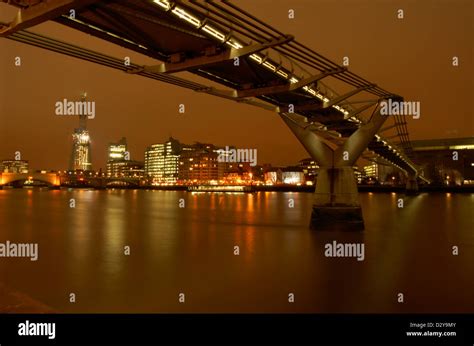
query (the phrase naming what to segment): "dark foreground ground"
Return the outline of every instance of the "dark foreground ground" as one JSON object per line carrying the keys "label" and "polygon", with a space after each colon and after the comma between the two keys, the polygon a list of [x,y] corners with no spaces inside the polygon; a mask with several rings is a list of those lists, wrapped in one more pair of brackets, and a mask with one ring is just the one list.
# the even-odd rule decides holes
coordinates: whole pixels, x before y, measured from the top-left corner
{"label": "dark foreground ground", "polygon": [[55,313],[55,310],[40,302],[33,299],[27,295],[11,289],[0,283],[0,313]]}

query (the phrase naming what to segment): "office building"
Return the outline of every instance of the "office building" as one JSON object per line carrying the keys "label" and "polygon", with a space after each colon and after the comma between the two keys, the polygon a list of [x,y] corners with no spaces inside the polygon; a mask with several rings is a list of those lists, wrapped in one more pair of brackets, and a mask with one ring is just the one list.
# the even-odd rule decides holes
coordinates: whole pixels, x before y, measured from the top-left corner
{"label": "office building", "polygon": [[154,144],[148,147],[145,153],[145,159],[144,168],[145,176],[150,179],[152,184],[174,184],[178,181],[179,163],[179,155],[181,151],[181,145],[179,141],[171,137],[170,137],[168,141],[164,143]]}

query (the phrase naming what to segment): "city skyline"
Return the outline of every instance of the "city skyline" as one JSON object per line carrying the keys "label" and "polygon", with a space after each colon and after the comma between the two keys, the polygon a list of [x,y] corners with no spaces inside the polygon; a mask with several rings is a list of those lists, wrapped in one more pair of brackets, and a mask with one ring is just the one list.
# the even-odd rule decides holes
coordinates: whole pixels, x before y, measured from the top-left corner
{"label": "city skyline", "polygon": [[[227,145],[225,146],[212,143],[208,143],[198,140],[194,140],[189,143],[183,143],[177,138],[172,137],[164,138],[160,141],[156,141],[147,145],[146,146],[141,155],[132,154],[128,149],[129,143],[126,136],[121,136],[121,137],[106,144],[105,149],[98,152],[104,152],[104,158],[105,165],[102,167],[93,167],[92,171],[107,171],[109,164],[115,160],[110,159],[115,156],[117,162],[124,161],[130,161],[143,163],[146,161],[147,153],[152,147],[164,145],[171,140],[177,141],[181,145],[185,147],[190,147],[202,145],[211,145],[212,147],[221,148],[217,150],[227,150],[224,148],[232,148],[236,150],[258,150],[258,148],[251,149],[239,148],[233,145]],[[31,165],[31,161],[26,157],[20,155],[20,159],[15,159],[15,153],[10,157],[1,157],[0,161],[27,161],[31,169],[35,170],[56,171],[62,171],[87,170],[82,168],[70,168],[67,164],[65,168],[52,167],[54,168]],[[275,165],[271,162],[257,162],[255,166],[269,165],[275,167],[295,166],[301,161],[310,159],[308,154],[307,156],[295,160],[286,165],[283,164]],[[68,143],[74,147],[74,139],[75,133],[73,133],[73,140]],[[87,139],[93,143],[93,137],[92,135]],[[71,154],[67,159],[71,162]]]}

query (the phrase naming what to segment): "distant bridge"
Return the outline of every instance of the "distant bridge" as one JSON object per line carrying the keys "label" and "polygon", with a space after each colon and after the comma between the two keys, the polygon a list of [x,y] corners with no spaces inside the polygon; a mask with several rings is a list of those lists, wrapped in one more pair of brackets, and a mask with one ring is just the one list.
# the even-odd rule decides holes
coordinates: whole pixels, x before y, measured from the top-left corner
{"label": "distant bridge", "polygon": [[[35,172],[31,171],[26,173],[14,173],[4,172],[0,173],[0,186],[5,185],[14,185],[19,186],[32,185],[36,185],[39,183],[45,184],[49,186],[58,186],[62,185],[67,187],[67,184],[69,176],[63,176],[58,173],[52,172],[43,172],[37,171]],[[84,177],[79,180],[75,179],[70,180],[69,183],[79,181],[84,183],[86,186],[95,187],[138,187],[140,184],[140,178],[130,177]]]}
{"label": "distant bridge", "polygon": [[17,184],[25,185],[37,183],[38,182],[43,183],[49,186],[60,186],[60,179],[59,174],[55,173],[27,172],[29,173],[8,173],[2,172],[0,175],[0,185]]}
{"label": "distant bridge", "polygon": [[90,178],[85,178],[86,184],[92,187],[110,188],[115,187],[140,187],[140,178],[136,177],[92,177]]}
{"label": "distant bridge", "polygon": [[[402,101],[401,97],[385,90],[332,61],[245,11],[228,1],[177,0],[107,1],[82,0],[46,1],[36,0],[33,5],[23,0],[2,0],[19,8],[18,16],[11,22],[0,27],[0,36],[120,70],[219,97],[264,108],[278,114],[320,166],[315,196],[311,225],[319,228],[336,223],[362,229],[363,221],[353,169],[357,159],[362,156],[377,162],[388,163],[401,169],[408,177],[407,191],[417,191],[417,179],[422,179],[419,169],[410,159],[411,147],[405,115],[386,116],[380,115],[380,103],[387,100]],[[126,64],[123,60],[24,30],[49,19],[155,59],[159,62],[153,65]],[[224,88],[217,88],[185,79],[173,73],[187,71],[219,84]],[[338,93],[329,86],[329,81],[338,86]],[[393,123],[382,127],[388,118]],[[398,137],[398,144],[390,142]]]}

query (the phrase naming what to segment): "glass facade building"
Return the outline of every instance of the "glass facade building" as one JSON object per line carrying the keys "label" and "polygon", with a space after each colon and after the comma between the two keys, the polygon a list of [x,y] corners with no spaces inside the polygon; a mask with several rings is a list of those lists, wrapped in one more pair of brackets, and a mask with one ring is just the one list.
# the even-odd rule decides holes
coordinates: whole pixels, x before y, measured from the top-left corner
{"label": "glass facade building", "polygon": [[145,161],[144,165],[145,175],[150,179],[152,184],[174,184],[178,181],[179,163],[179,156],[181,149],[181,144],[177,140],[170,137],[168,141],[164,143],[150,145],[145,152]]}

